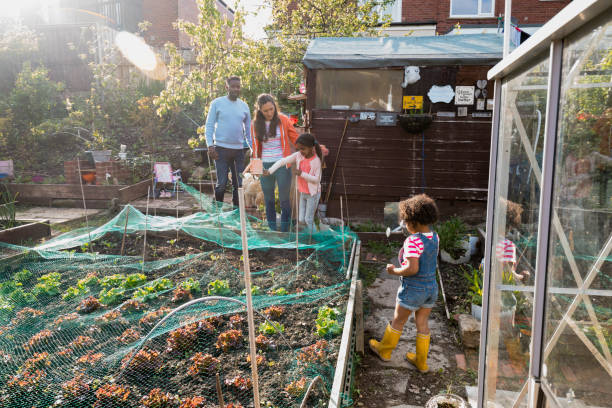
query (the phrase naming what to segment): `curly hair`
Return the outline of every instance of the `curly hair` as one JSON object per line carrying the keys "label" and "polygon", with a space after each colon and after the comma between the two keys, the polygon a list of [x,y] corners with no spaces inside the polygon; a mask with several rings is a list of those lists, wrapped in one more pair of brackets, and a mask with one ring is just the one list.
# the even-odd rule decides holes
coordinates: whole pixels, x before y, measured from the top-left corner
{"label": "curly hair", "polygon": [[433,199],[425,194],[420,194],[399,202],[399,218],[408,224],[433,225],[438,219],[438,209]]}

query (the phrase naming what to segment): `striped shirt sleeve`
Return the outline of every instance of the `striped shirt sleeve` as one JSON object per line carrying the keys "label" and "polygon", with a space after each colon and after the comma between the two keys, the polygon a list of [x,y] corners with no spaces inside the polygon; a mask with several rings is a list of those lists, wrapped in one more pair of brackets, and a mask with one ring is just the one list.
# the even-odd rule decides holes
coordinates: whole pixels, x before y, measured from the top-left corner
{"label": "striped shirt sleeve", "polygon": [[496,246],[496,256],[499,262],[516,262],[516,246],[513,242],[508,239],[501,239]]}

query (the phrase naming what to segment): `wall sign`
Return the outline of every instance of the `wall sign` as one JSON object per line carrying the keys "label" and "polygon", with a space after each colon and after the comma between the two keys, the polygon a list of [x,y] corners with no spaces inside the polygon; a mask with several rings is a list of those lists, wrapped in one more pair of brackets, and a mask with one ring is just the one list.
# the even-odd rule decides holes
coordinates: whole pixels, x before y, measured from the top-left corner
{"label": "wall sign", "polygon": [[482,111],[485,110],[485,99],[477,99],[476,106],[476,110]]}
{"label": "wall sign", "polygon": [[490,112],[476,112],[472,113],[472,115],[473,118],[490,118],[492,117],[492,113]]}
{"label": "wall sign", "polygon": [[440,111],[435,114],[439,117],[454,117],[456,116],[455,112],[441,111]]}
{"label": "wall sign", "polygon": [[455,105],[474,105],[474,96],[475,86],[456,86],[455,91]]}
{"label": "wall sign", "polygon": [[422,109],[423,107],[423,96],[404,96],[403,99],[403,109]]}
{"label": "wall sign", "polygon": [[376,118],[376,113],[374,112],[360,112],[360,120],[375,120]]}
{"label": "wall sign", "polygon": [[467,107],[458,107],[457,110],[457,116],[460,117],[466,117],[467,115]]}
{"label": "wall sign", "polygon": [[376,125],[379,126],[395,126],[397,122],[397,114],[393,113],[378,113],[377,117],[376,118]]}
{"label": "wall sign", "polygon": [[433,85],[427,94],[431,102],[434,103],[442,102],[446,103],[450,103],[455,95],[455,93],[451,85],[441,86]]}

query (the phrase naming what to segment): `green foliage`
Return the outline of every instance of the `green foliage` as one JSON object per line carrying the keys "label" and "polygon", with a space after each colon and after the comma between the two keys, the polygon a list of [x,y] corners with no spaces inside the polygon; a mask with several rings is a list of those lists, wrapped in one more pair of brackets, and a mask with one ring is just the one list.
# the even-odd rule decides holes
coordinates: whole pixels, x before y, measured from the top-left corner
{"label": "green foliage", "polygon": [[125,279],[122,284],[122,288],[125,289],[131,289],[142,285],[147,282],[146,275],[145,275],[141,273],[136,273],[128,275]]}
{"label": "green foliage", "polygon": [[267,321],[260,324],[258,329],[260,333],[270,335],[275,334],[278,332],[284,332],[284,325],[276,323],[273,325],[267,322]]}
{"label": "green foliage", "polygon": [[464,255],[466,250],[462,245],[462,244],[467,233],[467,228],[464,222],[459,217],[453,217],[446,221],[437,225],[435,229],[439,237],[440,249],[446,251],[452,258],[456,259]]}
{"label": "green foliage", "polygon": [[386,229],[385,225],[380,223],[376,223],[370,220],[366,221],[367,222],[356,224],[351,224],[351,229],[356,232],[381,232],[386,230]]}
{"label": "green foliage", "polygon": [[461,267],[464,277],[470,286],[468,290],[468,295],[472,304],[482,306],[482,294],[483,278],[482,269],[472,267],[470,271],[466,267],[462,266]]}
{"label": "green foliage", "polygon": [[284,287],[280,287],[271,291],[272,295],[279,296],[284,296],[288,295],[288,292]]}
{"label": "green foliage", "polygon": [[74,287],[70,286],[72,287],[68,287],[62,296],[63,301],[64,300],[70,300],[83,295],[87,294],[89,291],[86,287]]}
{"label": "green foliage", "polygon": [[114,275],[109,275],[104,277],[100,280],[100,284],[101,286],[106,288],[113,287],[119,287],[123,286],[126,281],[126,276],[122,274],[112,274]]}
{"label": "green foliage", "polygon": [[140,301],[147,301],[153,299],[157,297],[159,293],[173,288],[173,284],[170,280],[166,278],[162,278],[151,282],[148,284],[140,287],[135,291],[133,295],[133,299]]}
{"label": "green foliage", "polygon": [[231,290],[229,286],[229,282],[226,280],[216,280],[208,283],[208,295],[225,296],[231,294]]}
{"label": "green foliage", "polygon": [[118,303],[123,299],[125,292],[124,288],[119,288],[115,287],[115,288],[106,289],[102,289],[99,294],[99,302],[105,305],[110,305]]}
{"label": "green foliage", "polygon": [[35,303],[37,299],[35,294],[26,292],[21,288],[17,288],[8,295],[8,299],[13,303],[17,305],[22,306],[29,304]]}
{"label": "green foliage", "polygon": [[387,241],[370,241],[366,244],[368,251],[373,253],[379,255],[383,256],[385,258],[389,258],[397,254],[399,248],[394,244]]}
{"label": "green foliage", "polygon": [[87,277],[82,279],[77,282],[77,287],[81,290],[86,292],[91,289],[96,287],[96,286],[100,285],[100,281],[98,277],[94,275],[88,275]]}
{"label": "green foliage", "polygon": [[60,294],[60,290],[61,282],[60,283],[61,276],[58,272],[53,272],[42,276],[38,279],[39,283],[37,283],[33,289],[33,294],[36,296],[44,295],[47,296],[55,296]]}
{"label": "green foliage", "polygon": [[[257,296],[262,294],[263,293],[260,287],[255,285],[252,285],[251,288],[251,293],[253,296]],[[246,295],[246,288],[242,290],[241,289],[240,295],[242,296]]]}
{"label": "green foliage", "polygon": [[319,308],[317,318],[315,321],[317,331],[317,335],[321,337],[332,337],[342,332],[342,328],[338,325],[338,318],[339,312],[337,309],[328,307],[329,306],[324,306]]}
{"label": "green foliage", "polygon": [[32,272],[31,272],[25,268],[20,271],[16,272],[13,276],[12,279],[17,282],[24,283],[30,280],[32,276]]}
{"label": "green foliage", "polygon": [[4,191],[0,193],[0,226],[5,229],[14,228],[17,224],[15,219],[16,211],[16,200],[18,193],[13,195],[8,188],[8,186],[4,185]]}
{"label": "green foliage", "polygon": [[188,278],[188,279],[180,283],[179,286],[182,289],[190,291],[192,293],[197,293],[201,291],[200,283],[192,278]]}
{"label": "green foliage", "polygon": [[11,314],[14,308],[14,304],[13,303],[2,296],[0,296],[0,318],[8,318]]}

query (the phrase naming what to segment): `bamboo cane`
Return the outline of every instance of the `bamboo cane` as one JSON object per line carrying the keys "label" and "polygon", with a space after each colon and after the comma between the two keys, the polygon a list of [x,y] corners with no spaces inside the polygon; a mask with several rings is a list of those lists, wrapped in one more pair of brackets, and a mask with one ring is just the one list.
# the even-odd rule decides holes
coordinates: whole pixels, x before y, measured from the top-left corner
{"label": "bamboo cane", "polygon": [[346,256],[345,243],[345,235],[344,237],[345,230],[344,226],[343,209],[343,197],[341,194],[340,199],[341,219],[342,242],[343,254],[343,270],[345,267]]}
{"label": "bamboo cane", "polygon": [[245,285],[247,305],[248,328],[251,363],[252,378],[254,401],[254,408],[260,408],[259,393],[259,387],[257,365],[257,359],[255,339],[253,311],[251,288],[251,278],[247,237],[246,224],[246,218],[244,198],[244,191],[241,186],[238,190],[242,245]]}
{"label": "bamboo cane", "polygon": [[298,182],[297,177],[296,175],[295,186],[295,192],[296,210],[297,214],[296,215],[296,230],[295,228],[296,234],[296,275],[299,274],[299,199]]}
{"label": "bamboo cane", "polygon": [[127,205],[126,218],[124,228],[124,230],[122,240],[120,255],[122,256],[124,255],[124,251],[125,241],[129,216],[130,207],[128,206]]}
{"label": "bamboo cane", "polygon": [[179,221],[179,198],[178,185],[179,184],[175,183],[176,207],[176,218],[177,222],[176,237],[176,243],[178,243],[179,239],[179,227],[178,229]]}
{"label": "bamboo cane", "polygon": [[146,251],[146,241],[148,225],[149,202],[150,191],[150,187],[148,187],[148,192],[147,196],[146,209],[144,236],[143,244],[142,265],[142,269],[140,269],[144,272],[145,259]]}
{"label": "bamboo cane", "polygon": [[77,160],[78,172],[79,172],[78,176],[80,184],[80,187],[82,195],[83,206],[85,214],[86,225],[88,232],[89,243],[88,247],[90,254],[92,251],[92,246],[91,233],[89,229],[87,210],[82,179],[80,164],[80,161],[77,155],[76,162]]}
{"label": "bamboo cane", "polygon": [[216,373],[216,387],[219,404],[219,406],[220,408],[224,408],[225,406],[222,391],[220,378],[219,373]]}

